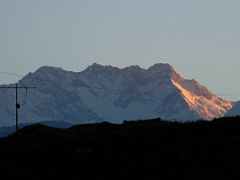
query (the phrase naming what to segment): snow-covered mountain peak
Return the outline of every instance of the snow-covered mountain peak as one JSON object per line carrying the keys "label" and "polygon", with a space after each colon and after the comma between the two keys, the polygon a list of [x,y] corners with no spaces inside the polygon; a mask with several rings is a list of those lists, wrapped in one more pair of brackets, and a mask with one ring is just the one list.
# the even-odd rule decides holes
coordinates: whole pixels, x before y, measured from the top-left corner
{"label": "snow-covered mountain peak", "polygon": [[158,63],[152,66],[151,66],[147,69],[145,69],[141,67],[138,65],[133,65],[122,68],[120,68],[112,66],[105,66],[97,63],[93,63],[93,64],[87,67],[84,71],[96,71],[103,70],[116,69],[128,72],[131,71],[143,71],[156,72],[154,73],[161,72],[170,73],[175,71],[173,67],[170,64],[166,63]]}
{"label": "snow-covered mountain peak", "polygon": [[93,63],[92,65],[88,66],[86,70],[95,71],[97,71],[105,68],[106,67],[102,65],[97,63]]}
{"label": "snow-covered mountain peak", "polygon": [[143,70],[144,70],[144,69],[137,65],[131,65],[133,66],[129,66],[122,69],[128,71],[138,71],[141,70],[139,71]]}
{"label": "snow-covered mountain peak", "polygon": [[36,74],[47,73],[55,73],[61,71],[66,71],[64,70],[63,69],[59,67],[47,66],[43,66],[39,68],[35,71]]}
{"label": "snow-covered mountain peak", "polygon": [[159,72],[159,71],[164,72],[169,72],[174,71],[174,69],[170,64],[166,63],[157,63],[153,65],[148,68],[148,71],[152,71]]}
{"label": "snow-covered mountain peak", "polygon": [[79,73],[87,74],[92,73],[96,73],[109,72],[116,71],[120,71],[120,68],[108,65],[102,65],[97,63],[93,63],[93,64],[89,66],[84,70],[81,72]]}
{"label": "snow-covered mountain peak", "polygon": [[159,79],[168,80],[170,82],[171,82],[171,78],[172,79],[177,82],[184,80],[184,79],[170,64],[166,63],[158,63],[148,68],[147,71],[153,76],[155,76],[159,78]]}
{"label": "snow-covered mountain peak", "polygon": [[[95,63],[86,68],[84,71],[78,72],[66,71],[60,68],[44,66],[33,73],[30,73],[20,80],[22,85],[33,86],[38,87],[28,94],[27,104],[21,110],[21,118],[29,122],[34,122],[48,120],[68,121],[72,123],[83,123],[96,122],[106,120],[113,122],[121,122],[128,119],[143,119],[160,118],[168,120],[175,120],[182,121],[202,119],[211,119],[215,117],[220,117],[232,107],[231,103],[218,97],[206,88],[194,80],[188,80],[181,76],[171,65],[159,63],[145,69],[135,65],[124,68],[120,68],[111,66],[105,66]],[[7,96],[7,92],[0,94],[0,100],[6,103],[3,107],[0,102],[0,113],[6,126],[12,118],[10,113],[14,104],[14,100],[7,97],[13,97],[13,92]],[[18,97],[22,98],[26,95],[21,91]]]}
{"label": "snow-covered mountain peak", "polygon": [[[232,107],[230,102],[224,100],[214,95],[204,87],[200,85],[196,86],[191,92],[186,89],[180,84],[172,80],[173,84],[180,90],[181,94],[187,104],[188,104],[189,108],[195,111],[202,117],[206,120],[211,120],[211,119],[220,117],[227,111]],[[202,89],[206,92],[201,93],[197,93],[202,91],[200,90]]]}

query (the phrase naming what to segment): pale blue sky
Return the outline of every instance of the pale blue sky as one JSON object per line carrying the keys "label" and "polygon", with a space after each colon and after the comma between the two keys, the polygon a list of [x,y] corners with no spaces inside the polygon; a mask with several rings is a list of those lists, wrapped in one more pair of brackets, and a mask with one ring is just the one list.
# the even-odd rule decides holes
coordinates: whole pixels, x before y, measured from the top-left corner
{"label": "pale blue sky", "polygon": [[[38,68],[43,65],[57,66],[68,70],[81,71],[94,62],[102,64],[123,67],[130,65],[138,65],[146,67],[159,62],[168,62],[177,70],[186,77],[195,79],[217,94],[223,94],[228,99],[240,99],[240,86],[239,82],[240,60],[240,0],[235,0],[0,0],[0,70],[20,74],[25,74]],[[16,82],[16,78],[0,75],[0,83]]]}

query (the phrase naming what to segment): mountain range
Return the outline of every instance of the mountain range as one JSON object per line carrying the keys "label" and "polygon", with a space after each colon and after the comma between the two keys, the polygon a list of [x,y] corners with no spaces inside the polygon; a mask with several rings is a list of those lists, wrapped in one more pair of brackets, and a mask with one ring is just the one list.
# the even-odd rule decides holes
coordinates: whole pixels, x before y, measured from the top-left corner
{"label": "mountain range", "polygon": [[[74,124],[91,123],[106,121],[117,123],[123,122],[125,120],[161,118],[165,120],[182,122],[200,120],[198,119],[210,120],[224,116],[232,107],[232,103],[219,97],[195,80],[190,80],[185,78],[181,75],[169,64],[158,63],[146,69],[136,66],[130,66],[125,68],[121,68],[110,66],[105,66],[94,63],[81,72],[77,72],[67,71],[60,68],[45,66],[41,67],[33,73],[29,73],[18,82],[18,86],[35,86],[37,89],[19,90],[19,100],[21,105],[20,112],[20,122],[25,123],[34,123],[42,121],[63,121]],[[15,92],[12,90],[2,89],[0,95],[0,111],[1,117],[0,126],[5,126],[14,125],[15,109]],[[11,83],[9,86],[15,86]]]}
{"label": "mountain range", "polygon": [[238,102],[233,103],[233,107],[224,115],[227,117],[229,117],[240,116],[240,101],[236,101]]}

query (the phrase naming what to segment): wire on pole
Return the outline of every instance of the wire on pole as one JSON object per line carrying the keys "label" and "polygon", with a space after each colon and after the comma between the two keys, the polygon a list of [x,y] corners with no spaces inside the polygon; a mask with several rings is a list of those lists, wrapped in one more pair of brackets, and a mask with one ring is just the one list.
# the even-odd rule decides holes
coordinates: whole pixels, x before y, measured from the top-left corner
{"label": "wire on pole", "polygon": [[[25,89],[26,91],[26,97],[27,95],[27,90],[29,89],[33,89],[37,87],[20,86],[19,87],[17,82],[15,85],[16,86],[6,86],[0,87],[0,88],[5,89],[15,89],[15,101],[16,105],[15,103],[16,118],[16,126],[15,124],[16,128],[16,133],[18,133],[19,129],[18,120],[19,122],[19,114],[18,116],[19,110],[21,106],[18,101],[18,89]],[[26,102],[26,99],[25,100]]]}

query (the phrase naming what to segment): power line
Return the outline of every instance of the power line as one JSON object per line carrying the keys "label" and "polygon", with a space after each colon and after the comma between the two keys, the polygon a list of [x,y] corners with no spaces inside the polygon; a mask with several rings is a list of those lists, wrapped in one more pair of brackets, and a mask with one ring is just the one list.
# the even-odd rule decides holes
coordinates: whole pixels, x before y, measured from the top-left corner
{"label": "power line", "polygon": [[26,104],[27,103],[28,91],[29,88],[26,88],[25,91],[25,97],[23,103],[20,105],[22,106]]}
{"label": "power line", "polygon": [[[31,77],[31,79],[38,81],[47,82],[53,84],[58,87],[61,87],[58,85],[60,84],[53,81],[41,79],[39,78]],[[25,76],[23,75],[13,73],[5,72],[1,71],[0,74],[4,74],[7,75],[21,78]]]}
{"label": "power line", "polygon": [[0,73],[3,74],[17,77],[24,77],[22,75],[16,74],[15,73],[3,72],[1,71]]}
{"label": "power line", "polygon": [[16,132],[17,134],[19,129],[18,122],[19,117],[18,113],[21,106],[18,101],[18,89],[25,89],[27,93],[28,88],[29,89],[32,89],[37,87],[33,87],[21,86],[20,88],[16,82],[15,88],[14,86],[6,86],[0,87],[0,88],[5,89],[15,89],[15,94],[16,92],[15,98],[16,102],[15,106],[16,112]]}

